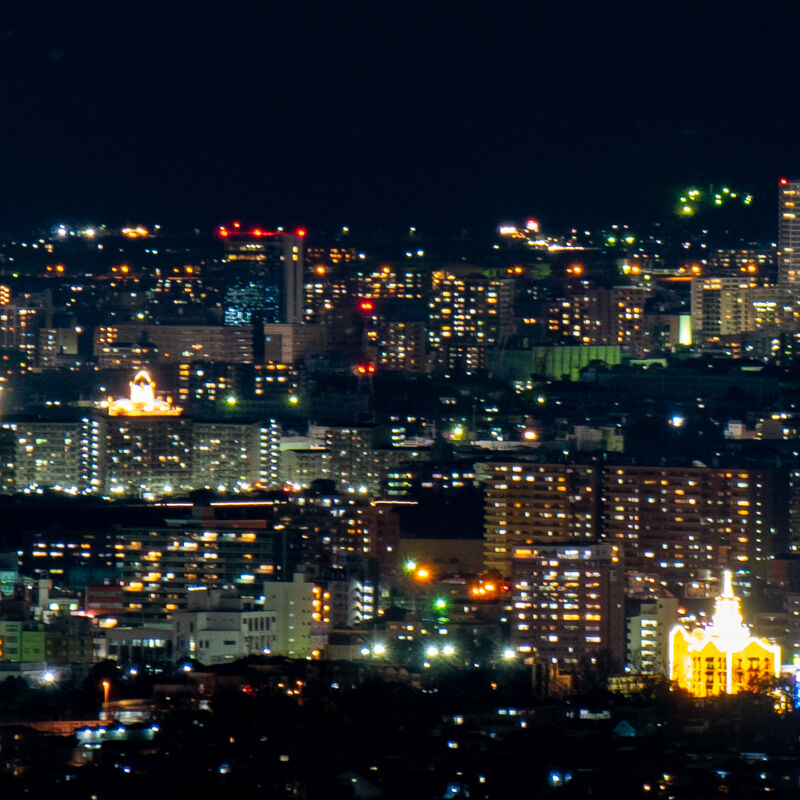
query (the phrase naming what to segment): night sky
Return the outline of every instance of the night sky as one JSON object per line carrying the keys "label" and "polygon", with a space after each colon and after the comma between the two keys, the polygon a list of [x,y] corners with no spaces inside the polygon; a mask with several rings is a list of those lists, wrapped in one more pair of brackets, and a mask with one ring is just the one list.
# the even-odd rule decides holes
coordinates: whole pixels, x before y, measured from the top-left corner
{"label": "night sky", "polygon": [[277,224],[379,226],[390,229],[414,224],[444,232],[491,227],[502,218],[535,215],[551,226],[649,220],[668,212],[674,190],[690,183],[726,182],[756,195],[753,216],[771,225],[775,217],[775,181],[780,174],[800,175],[800,74],[795,45],[798,17],[768,17],[761,4],[727,3],[723,13],[701,3],[580,4],[405,2],[180,3],[167,2],[35,3],[5,7],[0,22],[0,227],[65,219],[102,222],[153,221],[206,224],[236,216]]}

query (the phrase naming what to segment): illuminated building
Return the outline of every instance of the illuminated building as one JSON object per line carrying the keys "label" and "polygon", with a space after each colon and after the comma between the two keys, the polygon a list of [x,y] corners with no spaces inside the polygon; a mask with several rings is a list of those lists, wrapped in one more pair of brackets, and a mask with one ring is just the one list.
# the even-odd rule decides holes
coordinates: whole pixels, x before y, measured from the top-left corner
{"label": "illuminated building", "polygon": [[569,539],[591,541],[597,537],[598,474],[594,466],[516,462],[486,462],[475,465],[476,478],[485,488],[484,567],[507,577],[510,573],[512,554],[515,546],[544,543]]}
{"label": "illuminated building", "polygon": [[645,304],[652,295],[651,289],[631,286],[609,289],[578,289],[574,293],[560,299],[551,306],[548,315],[548,330],[552,336],[584,345],[620,345],[624,351],[637,355],[644,355],[648,348],[649,338],[644,321]]}
{"label": "illuminated building", "polygon": [[188,593],[188,610],[175,612],[173,616],[173,652],[176,658],[193,658],[207,665],[224,663],[253,654],[259,655],[273,652],[276,639],[274,628],[276,622],[274,612],[261,609],[244,609],[242,600],[233,592],[199,590]]}
{"label": "illuminated building", "polygon": [[226,288],[224,299],[224,321],[226,326],[248,326],[264,320],[272,322],[280,318],[280,300],[277,287],[260,281],[251,280],[244,283],[237,284]]}
{"label": "illuminated building", "polygon": [[428,460],[428,448],[402,447],[376,447],[374,443],[375,429],[370,425],[330,426],[325,429],[324,441],[326,452],[325,457],[316,462],[328,472],[316,477],[329,478],[336,482],[338,490],[346,494],[378,496],[382,493],[384,483],[389,473],[405,462]]}
{"label": "illuminated building", "polygon": [[94,354],[100,365],[108,367],[128,367],[138,355],[132,351],[133,345],[144,337],[153,345],[157,359],[169,362],[183,362],[193,360],[240,362],[251,363],[253,359],[253,341],[252,330],[248,327],[204,325],[162,325],[123,323],[125,324],[98,326],[94,332]]}
{"label": "illuminated building", "polygon": [[7,458],[0,466],[0,474],[3,478],[2,491],[29,491],[41,487],[58,487],[73,493],[86,488],[83,473],[81,441],[83,429],[81,421],[8,420],[0,424],[0,428],[8,442]]}
{"label": "illuminated building", "polygon": [[282,570],[283,561],[290,557],[285,550],[286,531],[280,526],[267,527],[267,521],[263,520],[237,521],[235,526],[228,527],[224,521],[200,520],[172,523],[162,528],[122,529],[119,536],[120,567],[122,577],[123,605],[126,616],[138,620],[156,620],[188,608],[188,595],[192,590],[234,588],[244,597],[256,598],[261,592],[261,581]]}
{"label": "illuminated building", "polygon": [[425,322],[421,320],[403,319],[383,319],[378,320],[372,332],[368,330],[367,334],[374,332],[374,336],[367,340],[368,346],[374,348],[377,363],[384,369],[412,373],[419,373],[428,371],[428,359],[426,351],[427,337]]}
{"label": "illuminated building", "polygon": [[762,279],[742,277],[694,277],[691,286],[691,314],[694,339],[707,340],[715,337],[737,335],[769,326],[779,325],[785,320],[791,319],[791,314],[783,308],[778,287],[767,284]]}
{"label": "illuminated building", "polygon": [[299,229],[294,233],[264,230],[258,227],[246,230],[238,222],[232,225],[219,227],[218,233],[224,242],[226,271],[231,287],[227,296],[226,321],[231,320],[228,324],[247,324],[250,316],[255,315],[263,322],[297,324],[303,322],[304,314],[305,230]]}
{"label": "illuminated building", "polygon": [[106,406],[109,416],[145,417],[154,416],[179,416],[183,410],[179,407],[173,406],[170,398],[164,399],[157,398],[155,394],[155,383],[149,373],[145,370],[139,370],[130,383],[130,397],[110,400]]}
{"label": "illuminated building", "polygon": [[767,559],[771,554],[771,541],[779,527],[778,505],[775,498],[775,473],[769,470],[750,470],[703,467],[663,467],[639,465],[607,466],[603,471],[602,494],[602,536],[620,547],[626,569],[657,573],[665,580],[685,585],[689,581],[707,582],[720,567],[730,565],[742,569],[754,569],[754,562]]}
{"label": "illuminated building", "polygon": [[640,674],[654,674],[669,675],[669,644],[670,634],[677,618],[678,599],[671,597],[659,597],[651,599],[639,601],[637,612],[627,618],[627,663],[633,673]]}
{"label": "illuminated building", "polygon": [[560,668],[576,669],[584,658],[591,658],[601,651],[607,651],[614,664],[621,668],[625,653],[624,581],[616,547],[608,544],[583,544],[578,542],[514,547],[511,576],[513,613],[512,624],[512,640],[517,650],[524,652],[535,652],[542,660],[557,661]]}
{"label": "illuminated building", "polygon": [[473,273],[461,276],[450,270],[440,270],[433,273],[432,292],[429,304],[428,327],[428,344],[435,356],[435,365],[439,371],[463,371],[469,373],[489,367],[489,355],[512,331],[513,320],[512,299],[513,281],[490,279]]}
{"label": "illuminated building", "polygon": [[261,364],[244,364],[233,362],[209,362],[198,361],[179,364],[178,373],[178,400],[190,414],[222,414],[226,417],[232,416],[272,414],[284,411],[290,394],[296,386],[297,374],[288,364],[272,362]]}
{"label": "illuminated building", "polygon": [[182,408],[173,406],[169,398],[165,400],[156,397],[154,382],[147,371],[141,369],[130,382],[130,398],[109,399],[100,405],[108,413],[108,419],[104,420],[105,468],[104,484],[109,494],[156,496],[189,489],[191,485],[191,422],[180,417]]}
{"label": "illuminated building", "polygon": [[327,645],[328,624],[324,622],[319,614],[321,596],[311,579],[302,572],[295,572],[292,581],[268,581],[263,584],[264,609],[271,611],[275,620],[274,631],[273,654],[296,658],[310,657],[316,651],[321,652]]}
{"label": "illuminated building", "polygon": [[334,316],[336,310],[344,305],[349,297],[349,289],[348,280],[343,276],[332,274],[330,270],[326,267],[318,265],[312,268],[310,275],[305,287],[305,321],[310,323],[329,322]]}
{"label": "illuminated building", "polygon": [[2,304],[0,308],[0,349],[16,350],[23,354],[28,366],[36,360],[39,331],[43,318],[43,309],[28,307],[17,304]]}
{"label": "illuminated building", "polygon": [[359,297],[374,299],[388,299],[422,300],[427,297],[430,289],[430,275],[426,270],[391,265],[387,265],[370,271],[360,271],[356,273],[356,292]]}
{"label": "illuminated building", "polygon": [[211,292],[206,286],[202,276],[202,268],[195,264],[162,269],[156,268],[156,281],[152,291],[148,293],[151,300],[159,304],[175,306],[184,306],[192,304],[200,304],[208,298]]}
{"label": "illuminated building", "polygon": [[670,678],[696,698],[758,690],[766,682],[780,675],[780,647],[766,640],[754,637],[742,620],[739,600],[733,593],[731,572],[724,571],[723,591],[716,601],[711,624],[690,631],[683,625],[675,626],[670,635]]}
{"label": "illuminated building", "polygon": [[792,179],[781,178],[779,182],[778,257],[778,284],[785,289],[792,289],[800,280],[800,181]]}
{"label": "illuminated building", "polygon": [[0,492],[28,492],[51,488],[70,494],[85,493],[153,498],[203,487],[226,491],[242,491],[256,485],[271,487],[278,482],[280,428],[273,419],[258,421],[227,419],[192,420],[181,416],[181,409],[156,396],[154,383],[146,371],[139,371],[133,379],[129,397],[105,400],[91,415],[63,419],[9,418],[0,423]]}

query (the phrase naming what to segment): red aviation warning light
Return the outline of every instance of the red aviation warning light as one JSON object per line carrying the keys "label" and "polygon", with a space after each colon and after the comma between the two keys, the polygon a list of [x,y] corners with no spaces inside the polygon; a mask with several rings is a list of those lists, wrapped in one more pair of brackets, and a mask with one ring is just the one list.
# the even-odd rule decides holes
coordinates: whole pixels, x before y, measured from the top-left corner
{"label": "red aviation warning light", "polygon": [[296,235],[301,238],[304,238],[307,234],[307,233],[306,229],[302,228],[298,228],[296,231]]}
{"label": "red aviation warning light", "polygon": [[784,186],[788,184],[788,179],[784,177],[780,178],[779,182],[781,186]]}
{"label": "red aviation warning light", "polygon": [[375,365],[371,364],[361,364],[356,367],[357,373],[361,375],[374,374],[376,370]]}
{"label": "red aviation warning light", "polygon": [[359,303],[359,309],[363,312],[370,312],[374,310],[374,305],[373,301],[369,300],[361,300]]}

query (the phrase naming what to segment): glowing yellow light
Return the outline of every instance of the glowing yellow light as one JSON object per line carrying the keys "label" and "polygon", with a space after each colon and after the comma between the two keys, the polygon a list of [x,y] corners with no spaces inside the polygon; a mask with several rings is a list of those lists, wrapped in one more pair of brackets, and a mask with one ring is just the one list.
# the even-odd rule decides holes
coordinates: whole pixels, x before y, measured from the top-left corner
{"label": "glowing yellow light", "polygon": [[107,408],[110,416],[177,416],[181,414],[183,408],[173,405],[170,399],[162,400],[155,396],[155,383],[149,373],[145,370],[140,370],[134,377],[130,384],[130,398],[119,398],[108,401]]}
{"label": "glowing yellow light", "polygon": [[414,574],[416,579],[422,581],[430,579],[430,571],[424,567],[419,567]]}
{"label": "glowing yellow light", "polygon": [[733,593],[731,572],[726,570],[724,574],[722,594],[717,598],[711,624],[691,631],[681,625],[676,625],[669,634],[669,666],[671,679],[695,696],[702,697],[725,693],[730,694],[745,690],[753,690],[766,678],[778,676],[780,671],[780,647],[766,640],[754,637],[743,623],[739,600]]}

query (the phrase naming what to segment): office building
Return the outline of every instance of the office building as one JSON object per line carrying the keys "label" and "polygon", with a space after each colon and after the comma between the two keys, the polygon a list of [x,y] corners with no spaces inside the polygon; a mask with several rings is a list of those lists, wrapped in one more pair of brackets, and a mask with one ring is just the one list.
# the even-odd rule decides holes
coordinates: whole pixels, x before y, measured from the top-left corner
{"label": "office building", "polygon": [[299,229],[293,233],[282,231],[269,231],[259,228],[246,229],[237,222],[232,225],[220,227],[218,232],[224,243],[225,253],[225,273],[230,286],[226,295],[225,314],[226,324],[237,325],[261,322],[271,323],[298,324],[304,320],[305,230]]}

